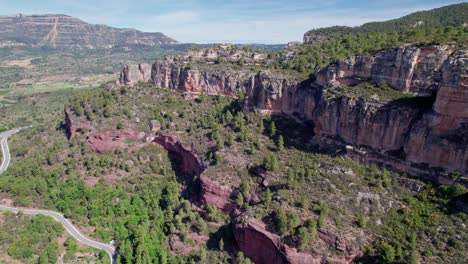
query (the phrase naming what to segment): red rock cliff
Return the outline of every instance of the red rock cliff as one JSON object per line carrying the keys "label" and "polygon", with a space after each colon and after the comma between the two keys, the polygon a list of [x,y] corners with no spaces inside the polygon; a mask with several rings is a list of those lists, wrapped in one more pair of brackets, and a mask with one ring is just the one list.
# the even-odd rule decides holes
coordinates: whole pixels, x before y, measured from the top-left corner
{"label": "red rock cliff", "polygon": [[[203,93],[210,94],[236,95],[241,91],[247,96],[245,109],[268,112],[290,114],[294,113],[315,124],[313,138],[319,144],[336,143],[365,148],[368,154],[373,152],[373,158],[365,157],[361,160],[372,160],[386,163],[400,170],[426,174],[432,177],[442,170],[451,171],[457,170],[464,174],[468,174],[468,127],[468,101],[466,77],[466,51],[454,52],[454,48],[449,46],[429,46],[425,47],[403,46],[379,52],[372,56],[355,56],[339,62],[317,72],[316,78],[300,82],[270,71],[261,71],[256,73],[246,70],[225,69],[212,63],[211,53],[196,55],[204,59],[203,63],[199,62],[190,67],[182,58],[170,58],[153,64],[151,78],[156,86],[197,94]],[[414,93],[414,98],[391,101],[383,101],[378,98],[365,99],[359,96],[345,95],[338,95],[333,91],[340,85],[355,85],[364,82],[384,83],[396,90]],[[120,79],[132,82],[131,76]]]}

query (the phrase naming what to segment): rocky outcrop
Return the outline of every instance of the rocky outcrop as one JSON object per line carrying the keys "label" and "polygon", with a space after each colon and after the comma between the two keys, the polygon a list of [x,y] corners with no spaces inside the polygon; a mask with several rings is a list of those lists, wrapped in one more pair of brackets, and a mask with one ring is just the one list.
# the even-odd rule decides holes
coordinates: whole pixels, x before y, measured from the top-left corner
{"label": "rocky outcrop", "polygon": [[228,186],[223,186],[217,182],[206,176],[201,175],[200,180],[200,202],[203,204],[213,205],[220,210],[226,213],[230,213],[235,207],[230,201],[233,190]]}
{"label": "rocky outcrop", "polygon": [[325,263],[329,261],[333,263],[352,263],[355,258],[359,257],[363,253],[358,250],[350,250],[352,247],[336,236],[329,232],[323,231],[319,231],[319,238],[338,250],[344,252],[345,256],[328,256],[314,255],[307,253],[299,252],[294,248],[288,246],[282,242],[279,236],[268,231],[264,223],[254,218],[250,218],[244,215],[242,215],[235,219],[234,226],[234,237],[241,251],[255,263],[258,264],[302,264]]}
{"label": "rocky outcrop", "polygon": [[[454,52],[455,47],[434,45],[425,47],[403,46],[379,52],[373,56],[354,56],[318,71],[314,79],[299,81],[268,70],[256,72],[207,65],[211,59],[220,54],[212,51],[199,51],[195,54],[166,59],[153,64],[151,78],[156,86],[195,94],[219,94],[235,96],[241,91],[246,95],[245,110],[253,110],[274,113],[293,114],[314,124],[314,141],[322,145],[333,144],[349,145],[355,148],[364,148],[367,156],[358,159],[386,164],[402,171],[434,177],[440,174],[440,170],[452,171],[456,170],[468,175],[468,146],[467,142],[468,104],[466,73],[466,51]],[[344,85],[352,87],[364,82],[383,83],[392,88],[401,92],[412,93],[415,97],[386,100],[376,95],[368,97],[350,94],[334,93],[339,87]],[[122,73],[121,83],[130,84],[140,80],[141,74],[130,74],[126,69]],[[195,58],[202,62],[189,67],[185,59]]]}
{"label": "rocky outcrop", "polygon": [[125,83],[131,86],[139,82],[148,82],[151,78],[151,65],[147,64],[139,64],[137,65],[129,65],[125,66],[120,75],[119,80],[120,83]]}
{"label": "rocky outcrop", "polygon": [[[460,51],[449,56],[450,48],[443,46],[420,47],[404,47],[378,53],[375,58],[359,57],[335,64],[319,72],[317,82],[322,85],[330,87],[370,80],[383,82],[396,89],[413,92],[420,95],[436,94],[435,102],[429,97],[420,97],[406,98],[383,104],[353,97],[323,98],[327,91],[322,94],[322,98],[317,101],[314,111],[315,136],[318,141],[322,142],[333,139],[350,145],[367,147],[370,152],[373,160],[378,159],[382,162],[402,171],[420,174],[426,172],[432,178],[438,178],[440,170],[459,171],[463,174],[468,174],[468,125],[468,117],[467,113],[468,99],[466,75],[467,51]],[[394,159],[384,153],[398,153],[400,164]]]}
{"label": "rocky outcrop", "polygon": [[179,141],[175,138],[170,136],[160,135],[155,138],[153,142],[161,145],[166,149],[176,165],[179,172],[191,178],[191,180],[195,177],[199,177],[204,170],[205,166],[201,157],[195,154],[193,149],[185,146]]}
{"label": "rocky outcrop", "polygon": [[395,89],[406,92],[412,92],[422,95],[433,95],[438,89],[439,83],[441,79],[441,67],[453,51],[449,46],[430,46],[426,47],[406,46],[403,46],[382,51],[371,57],[367,56],[355,56],[341,61],[322,70],[317,73],[317,83],[325,87],[334,86],[338,86],[342,84],[349,85],[353,85],[360,82],[369,81],[376,83],[385,83]]}
{"label": "rocky outcrop", "polygon": [[132,29],[119,29],[110,27],[103,25],[94,25],[86,23],[76,18],[64,15],[24,15],[20,14],[15,16],[0,16],[0,43],[13,43],[17,46],[25,45],[35,47],[73,48],[80,49],[95,49],[137,45],[153,46],[164,44],[174,44],[178,42],[160,33],[147,33]]}
{"label": "rocky outcrop", "polygon": [[254,219],[247,219],[244,225],[240,219],[236,223],[234,229],[234,237],[241,251],[255,263],[258,264],[281,264],[288,263],[285,253],[281,250],[282,246],[281,240],[279,236],[267,231],[263,223]]}
{"label": "rocky outcrop", "polygon": [[[205,70],[196,68],[190,68],[183,64],[167,61],[158,61],[152,65],[152,81],[157,87],[166,88],[182,92],[186,92],[198,95],[204,93],[204,94],[215,95],[221,94],[226,95],[237,96],[239,92],[246,89],[252,76],[250,73],[242,71],[232,71],[220,69]],[[132,82],[125,82],[126,86]]]}
{"label": "rocky outcrop", "polygon": [[[146,133],[130,130],[117,130],[119,129],[101,131],[94,128],[89,121],[77,120],[73,120],[72,115],[69,111],[65,110],[65,121],[64,126],[67,136],[70,140],[76,136],[82,135],[86,136],[86,141],[90,149],[95,152],[100,153],[111,152],[117,150],[136,150],[145,144]],[[140,140],[140,144],[131,146],[126,142],[129,140]]]}
{"label": "rocky outcrop", "polygon": [[409,133],[409,137],[404,149],[407,154],[407,160],[416,163],[422,163],[437,167],[447,168],[453,171],[456,170],[464,174],[468,174],[468,87],[467,74],[468,54],[465,52],[457,52],[452,59],[446,61],[441,69],[442,80],[432,111],[428,111],[419,119],[415,123]]}

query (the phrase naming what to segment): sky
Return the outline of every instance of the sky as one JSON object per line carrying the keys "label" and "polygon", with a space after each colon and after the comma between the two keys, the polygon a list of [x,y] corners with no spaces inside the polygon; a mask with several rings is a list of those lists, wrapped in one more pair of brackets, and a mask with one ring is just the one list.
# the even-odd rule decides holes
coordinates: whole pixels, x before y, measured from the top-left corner
{"label": "sky", "polygon": [[31,14],[65,14],[80,18],[86,22],[96,24],[105,24],[113,27],[126,28],[134,28],[148,32],[160,32],[181,42],[202,43],[255,43],[276,44],[302,40],[303,34],[310,29],[336,25],[356,26],[368,22],[386,20],[403,16],[416,11],[425,10],[465,1],[437,0],[281,0],[239,0],[235,1],[223,0],[45,0],[0,0],[0,15]]}

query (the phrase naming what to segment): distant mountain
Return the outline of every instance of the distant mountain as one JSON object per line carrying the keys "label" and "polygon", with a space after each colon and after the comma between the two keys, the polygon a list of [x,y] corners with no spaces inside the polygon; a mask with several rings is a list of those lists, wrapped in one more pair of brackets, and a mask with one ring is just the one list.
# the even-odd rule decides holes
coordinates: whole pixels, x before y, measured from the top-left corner
{"label": "distant mountain", "polygon": [[20,14],[15,16],[0,16],[0,47],[17,46],[45,47],[64,48],[87,49],[95,49],[137,45],[153,46],[165,44],[176,44],[177,41],[168,37],[161,33],[148,33],[139,31],[135,29],[122,29],[114,28],[104,25],[97,25],[89,24],[77,18],[64,15],[24,15]]}
{"label": "distant mountain", "polygon": [[366,33],[373,32],[396,31],[414,28],[423,28],[445,26],[458,26],[465,25],[468,21],[468,3],[461,3],[442,7],[426,11],[419,11],[400,18],[381,22],[370,22],[357,27],[338,26],[316,29],[308,31],[304,36],[304,43],[310,43],[318,41],[322,41],[339,34]]}

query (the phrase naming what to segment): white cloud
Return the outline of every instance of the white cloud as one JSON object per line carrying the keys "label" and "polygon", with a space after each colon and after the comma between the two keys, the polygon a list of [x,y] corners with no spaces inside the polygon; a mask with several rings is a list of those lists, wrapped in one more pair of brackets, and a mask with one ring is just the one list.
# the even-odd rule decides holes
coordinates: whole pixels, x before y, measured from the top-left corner
{"label": "white cloud", "polygon": [[329,26],[341,24],[350,25],[356,25],[375,20],[371,18],[348,16],[344,17],[340,15],[331,16],[327,14],[311,13],[296,15],[289,15],[257,18],[253,17],[248,18],[229,18],[217,21],[213,21],[206,15],[183,11],[160,16],[147,18],[143,29],[149,31],[160,31],[182,42],[196,42],[200,43],[213,42],[242,42],[281,43],[285,43],[290,41],[301,40],[304,33],[312,28]]}

